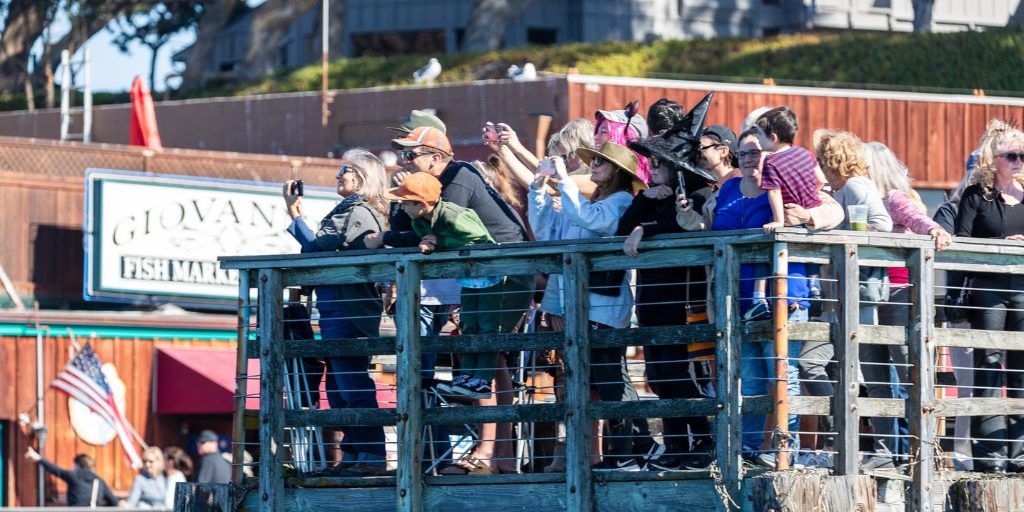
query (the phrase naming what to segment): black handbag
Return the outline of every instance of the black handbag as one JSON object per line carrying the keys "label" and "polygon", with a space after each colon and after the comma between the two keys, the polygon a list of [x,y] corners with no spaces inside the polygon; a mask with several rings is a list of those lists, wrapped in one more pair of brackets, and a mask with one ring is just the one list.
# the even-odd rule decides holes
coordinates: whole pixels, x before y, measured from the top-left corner
{"label": "black handbag", "polygon": [[590,272],[588,280],[588,291],[599,295],[611,297],[618,297],[620,294],[620,287],[625,277],[625,270],[611,270],[607,271]]}
{"label": "black handbag", "polygon": [[944,306],[947,319],[952,323],[961,323],[969,321],[970,317],[969,300],[969,277],[964,276],[962,285],[959,289],[953,288],[948,289],[944,299]]}

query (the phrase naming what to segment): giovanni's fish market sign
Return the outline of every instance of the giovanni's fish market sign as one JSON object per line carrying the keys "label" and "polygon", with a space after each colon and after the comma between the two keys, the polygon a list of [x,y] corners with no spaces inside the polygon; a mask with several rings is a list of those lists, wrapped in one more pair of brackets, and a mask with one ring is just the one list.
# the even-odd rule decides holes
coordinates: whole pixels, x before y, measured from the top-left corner
{"label": "giovanni's fish market sign", "polygon": [[[86,172],[85,271],[84,295],[86,300],[102,300],[126,302],[170,302],[200,304],[233,304],[238,296],[238,271],[219,269],[217,257],[228,255],[268,255],[300,252],[300,245],[285,231],[291,222],[281,194],[282,184],[237,181],[92,169]],[[313,228],[340,201],[332,189],[305,187],[303,206],[306,223]]]}

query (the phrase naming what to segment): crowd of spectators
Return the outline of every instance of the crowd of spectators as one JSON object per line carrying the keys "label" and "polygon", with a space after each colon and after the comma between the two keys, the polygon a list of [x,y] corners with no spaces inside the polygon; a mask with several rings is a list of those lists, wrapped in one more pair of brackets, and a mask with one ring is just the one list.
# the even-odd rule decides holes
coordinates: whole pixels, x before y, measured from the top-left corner
{"label": "crowd of spectators", "polygon": [[[810,230],[850,229],[932,236],[938,252],[950,246],[952,236],[1024,240],[1024,190],[1019,179],[1024,159],[1024,132],[994,119],[981,138],[962,183],[932,219],[912,186],[908,168],[881,142],[863,142],[851,132],[815,130],[812,147],[797,146],[800,113],[785,107],[755,109],[737,132],[723,125],[703,126],[707,104],[691,110],[664,98],[650,106],[646,118],[629,109],[597,111],[593,119],[574,119],[550,137],[544,159],[525,147],[509,123],[486,123],[481,135],[492,156],[470,163],[457,160],[442,121],[429,113],[413,111],[390,141],[401,167],[389,174],[377,156],[357,148],[344,153],[337,179],[342,202],[312,229],[302,219],[302,200],[288,181],[282,192],[294,223],[288,228],[305,252],[417,247],[424,253],[476,244],[625,237],[623,254],[636,259],[646,237],[669,233],[800,227]],[[562,275],[509,275],[423,280],[420,292],[420,335],[438,335],[450,318],[462,334],[512,333],[531,328],[560,331],[566,327]],[[681,266],[652,270],[591,272],[588,285],[588,321],[593,330],[712,323],[714,285],[705,266]],[[663,418],[658,441],[646,419],[606,419],[607,435],[594,421],[590,451],[594,471],[703,469],[711,465],[714,440],[707,417]],[[452,357],[452,379],[438,379],[436,354],[423,354],[423,386],[450,400],[488,405],[512,403],[511,354],[494,352]],[[713,397],[714,342],[643,347],[647,388],[661,399]],[[958,461],[971,470],[1024,473],[1024,417],[984,415],[957,422]],[[949,290],[970,289],[967,317],[938,319],[956,327],[1024,331],[1024,276],[951,273]],[[511,424],[480,425],[477,442],[464,458],[454,457],[447,426],[426,429],[423,464],[440,462],[441,474],[494,474],[520,471]],[[315,287],[320,333],[326,339],[377,337],[389,294],[370,284]],[[813,446],[800,446],[800,436],[791,436],[789,449],[775,451],[764,415],[743,417],[742,454],[750,464],[774,467],[780,455],[806,467],[830,467],[835,448],[834,419],[823,416],[804,423],[818,436]],[[1002,396],[1005,374],[1007,397],[1024,398],[1024,351],[977,350],[951,354],[962,396]],[[909,326],[911,310],[907,268],[860,268],[860,324]],[[791,340],[787,374],[789,395],[835,396],[832,343]],[[834,289],[822,284],[831,270],[815,264],[788,264],[788,321],[829,320],[834,313]],[[869,398],[895,398],[910,381],[907,346],[863,344],[860,348],[861,382]],[[333,408],[378,408],[368,357],[338,357],[325,360],[328,405]],[[340,476],[374,476],[387,474],[382,427],[343,427],[342,460],[323,473]],[[594,347],[590,351],[591,400],[639,401],[625,349]],[[865,470],[896,470],[910,459],[899,443],[907,426],[890,418],[871,418],[872,447],[861,458]],[[744,342],[741,359],[742,395],[767,395],[773,372],[774,344]],[[746,321],[770,318],[768,275],[763,265],[742,265],[739,314]],[[554,399],[563,400],[560,351],[539,356],[554,377]],[[564,443],[558,442],[543,471],[564,471]],[[789,416],[789,432],[801,432],[801,417]],[[555,437],[564,438],[564,426],[559,424]]]}

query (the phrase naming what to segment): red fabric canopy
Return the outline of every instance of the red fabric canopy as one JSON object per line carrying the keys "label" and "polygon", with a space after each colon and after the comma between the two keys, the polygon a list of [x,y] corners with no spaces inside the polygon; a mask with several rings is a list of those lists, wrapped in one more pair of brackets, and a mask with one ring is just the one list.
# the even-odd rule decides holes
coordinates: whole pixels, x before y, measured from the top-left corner
{"label": "red fabric canopy", "polygon": [[[157,414],[232,413],[235,382],[236,351],[231,349],[194,348],[158,346],[156,350],[154,408]],[[247,399],[246,409],[258,409],[259,382],[250,379],[247,385],[247,394],[256,396]],[[248,374],[259,375],[259,360],[249,360]]]}
{"label": "red fabric canopy", "polygon": [[129,145],[143,146],[156,150],[163,149],[158,131],[152,97],[148,88],[140,77],[136,77],[130,90],[131,105],[130,124]]}
{"label": "red fabric canopy", "polygon": [[[154,411],[158,414],[233,414],[234,402],[236,351],[232,349],[158,346],[156,350],[156,358],[154,374]],[[248,373],[246,409],[259,410],[259,381],[253,377],[260,375],[259,360],[248,360]],[[394,408],[396,404],[396,393],[390,386],[377,382],[377,399],[381,408]],[[321,393],[322,407],[327,408],[326,396]],[[320,388],[323,393],[325,387],[325,379],[321,379]]]}

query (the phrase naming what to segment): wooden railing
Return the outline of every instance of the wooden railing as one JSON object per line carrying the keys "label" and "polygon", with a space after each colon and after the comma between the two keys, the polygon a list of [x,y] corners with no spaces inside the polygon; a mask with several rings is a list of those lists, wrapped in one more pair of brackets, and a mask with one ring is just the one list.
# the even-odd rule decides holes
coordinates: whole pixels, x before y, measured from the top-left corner
{"label": "wooden railing", "polygon": [[[947,251],[936,252],[931,238],[913,235],[835,231],[815,234],[786,228],[772,235],[746,231],[685,234],[653,238],[641,243],[637,260],[622,255],[622,239],[489,245],[424,255],[410,250],[358,251],[319,254],[221,258],[221,268],[242,270],[239,358],[260,358],[260,411],[236,410],[236,444],[242,428],[259,429],[258,490],[247,492],[241,506],[245,510],[278,511],[339,504],[336,487],[345,487],[347,510],[390,509],[392,499],[400,511],[438,510],[439,506],[484,508],[512,500],[525,506],[550,506],[570,510],[656,510],[642,503],[695,503],[722,510],[737,508],[749,491],[740,452],[741,414],[768,414],[776,410],[772,397],[740,397],[740,342],[771,341],[781,332],[769,322],[740,323],[738,309],[740,264],[803,262],[833,265],[838,291],[835,323],[789,323],[788,340],[833,341],[839,370],[836,397],[775,397],[787,401],[790,415],[835,415],[838,436],[835,475],[858,475],[859,417],[906,417],[909,421],[912,459],[907,509],[927,512],[946,498],[935,471],[938,417],[1024,413],[1024,399],[937,399],[934,386],[937,347],[977,347],[1000,349],[1024,347],[1023,333],[941,329],[934,327],[934,270],[958,270],[1024,274],[1024,243],[957,238]],[[418,324],[419,280],[467,276],[542,274],[563,274],[566,332],[419,337]],[[565,350],[565,402],[502,406],[423,409],[421,405],[420,354],[425,353],[467,353],[547,349]],[[564,474],[497,475],[490,477],[424,477],[419,462],[422,425],[555,421],[566,422],[567,468]],[[590,271],[698,266],[713,267],[715,323],[711,325],[594,330],[587,327],[587,281]],[[589,397],[589,348],[699,343],[716,340],[715,398],[649,400],[630,402],[590,402]],[[715,415],[715,464],[710,471],[595,474],[589,468],[588,439],[591,419],[650,418]],[[396,338],[283,341],[282,297],[286,287],[388,281],[397,283]],[[397,402],[396,409],[284,410],[282,397],[284,365],[288,358],[396,354]],[[283,475],[287,427],[394,424],[398,434],[397,476],[371,479],[285,479]],[[912,291],[910,327],[858,325],[858,267],[907,267]],[[910,353],[909,399],[858,399],[858,345],[862,344],[905,344]],[[249,286],[258,289],[256,342],[249,342]],[[496,485],[494,493],[458,493],[459,484]],[[239,395],[253,392],[240,377]],[[627,493],[635,497],[627,507],[620,501]]]}

